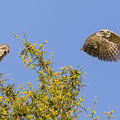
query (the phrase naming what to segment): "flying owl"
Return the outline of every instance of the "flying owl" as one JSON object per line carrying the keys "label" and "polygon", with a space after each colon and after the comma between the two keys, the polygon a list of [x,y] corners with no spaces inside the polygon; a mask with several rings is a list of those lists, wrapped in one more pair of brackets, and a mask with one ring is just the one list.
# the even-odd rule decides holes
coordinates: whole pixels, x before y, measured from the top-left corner
{"label": "flying owl", "polygon": [[108,61],[113,62],[111,61],[117,62],[118,59],[120,59],[120,36],[115,33],[111,31],[106,29],[103,29],[93,34],[87,38],[81,50],[82,50],[88,54],[94,57],[96,57],[101,60],[106,61]]}
{"label": "flying owl", "polygon": [[3,44],[1,45],[0,46],[0,61],[8,54],[10,49],[8,45],[4,44]]}

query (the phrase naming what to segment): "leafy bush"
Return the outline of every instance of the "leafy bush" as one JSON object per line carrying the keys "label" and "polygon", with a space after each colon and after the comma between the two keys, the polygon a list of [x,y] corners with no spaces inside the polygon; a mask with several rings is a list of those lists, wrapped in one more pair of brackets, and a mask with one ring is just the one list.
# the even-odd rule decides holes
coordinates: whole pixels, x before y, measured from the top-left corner
{"label": "leafy bush", "polygon": [[[0,82],[0,90],[1,94],[0,99],[0,119],[8,120],[26,120],[24,119],[31,120],[71,120],[80,119],[80,115],[86,114],[85,119],[91,118],[90,119],[94,120],[101,119],[98,117],[94,117],[95,113],[96,113],[94,109],[96,101],[96,96],[95,99],[94,104],[92,109],[90,109],[90,114],[92,115],[88,115],[88,113],[82,104],[83,100],[84,100],[82,95],[80,93],[82,88],[85,86],[82,81],[84,73],[81,68],[74,69],[70,66],[66,66],[57,71],[52,68],[53,63],[51,61],[51,53],[44,51],[44,47],[47,42],[46,40],[43,44],[38,45],[34,44],[33,44],[26,40],[25,41],[20,38],[16,35],[14,33],[14,36],[22,41],[24,45],[24,48],[19,54],[20,59],[23,61],[25,67],[29,69],[35,70],[37,74],[37,86],[38,86],[34,91],[34,89],[30,82],[28,82],[29,89],[28,87],[28,89],[22,86],[17,90],[15,89],[15,85],[8,85],[6,86],[4,85],[6,80],[2,79],[2,74],[0,74],[1,81]],[[110,119],[113,112],[114,111],[110,111],[109,113],[104,112],[104,114],[108,116],[106,118]],[[49,55],[49,57],[45,57]]]}

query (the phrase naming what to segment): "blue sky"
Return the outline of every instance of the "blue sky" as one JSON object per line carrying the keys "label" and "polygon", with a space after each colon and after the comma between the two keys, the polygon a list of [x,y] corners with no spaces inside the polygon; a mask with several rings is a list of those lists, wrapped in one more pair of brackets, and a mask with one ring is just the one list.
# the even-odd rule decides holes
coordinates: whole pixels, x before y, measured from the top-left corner
{"label": "blue sky", "polygon": [[93,102],[94,96],[98,96],[98,102],[96,105],[97,116],[98,114],[104,120],[103,112],[108,110],[109,107],[113,108],[116,119],[120,118],[120,113],[119,115],[120,107],[120,61],[113,63],[103,62],[99,60],[88,55],[82,51],[80,49],[84,43],[86,38],[90,35],[99,30],[104,28],[109,29],[120,35],[120,1],[118,0],[72,0],[33,0],[24,0],[16,1],[18,0],[13,0],[7,1],[5,0],[0,2],[0,40],[1,44],[5,43],[10,45],[10,53],[4,59],[0,64],[0,73],[10,74],[8,77],[12,79],[11,83],[17,83],[18,86],[23,83],[25,85],[29,80],[32,84],[35,78],[34,72],[25,69],[22,62],[17,55],[17,52],[22,48],[22,44],[19,40],[15,39],[12,35],[13,32],[17,34],[23,38],[22,32],[24,31],[31,42],[34,43],[40,44],[47,40],[48,44],[46,45],[46,49],[54,53],[52,60],[55,62],[55,70],[66,65],[70,65],[75,68],[78,66],[84,67],[83,71],[87,73],[85,76],[84,83],[88,84],[82,91],[85,98],[85,102],[86,106],[90,107]]}

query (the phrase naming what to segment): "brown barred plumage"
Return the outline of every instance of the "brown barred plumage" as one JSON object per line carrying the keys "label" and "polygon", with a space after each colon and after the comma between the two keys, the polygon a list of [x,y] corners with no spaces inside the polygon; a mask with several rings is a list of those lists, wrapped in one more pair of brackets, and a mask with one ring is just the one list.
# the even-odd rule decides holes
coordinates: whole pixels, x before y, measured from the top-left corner
{"label": "brown barred plumage", "polygon": [[118,59],[120,59],[120,36],[109,30],[105,29],[101,30],[88,37],[85,42],[81,50],[82,50],[88,54],[94,57],[96,57],[101,60],[106,61],[108,61],[113,62],[111,61],[117,62]]}

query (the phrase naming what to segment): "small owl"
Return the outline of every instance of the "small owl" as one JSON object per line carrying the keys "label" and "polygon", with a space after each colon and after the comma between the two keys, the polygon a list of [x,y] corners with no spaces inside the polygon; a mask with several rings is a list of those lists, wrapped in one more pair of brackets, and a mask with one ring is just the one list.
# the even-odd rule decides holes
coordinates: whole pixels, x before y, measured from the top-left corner
{"label": "small owl", "polygon": [[8,54],[10,49],[8,45],[4,44],[3,44],[1,45],[0,46],[0,61]]}
{"label": "small owl", "polygon": [[120,36],[115,33],[111,31],[106,29],[103,29],[93,34],[87,38],[81,50],[82,50],[88,54],[94,57],[96,57],[101,60],[106,61],[108,61],[113,62],[111,61],[117,62],[118,59],[120,59]]}

